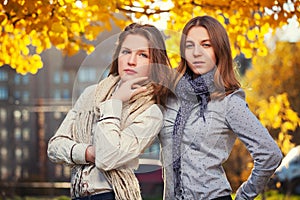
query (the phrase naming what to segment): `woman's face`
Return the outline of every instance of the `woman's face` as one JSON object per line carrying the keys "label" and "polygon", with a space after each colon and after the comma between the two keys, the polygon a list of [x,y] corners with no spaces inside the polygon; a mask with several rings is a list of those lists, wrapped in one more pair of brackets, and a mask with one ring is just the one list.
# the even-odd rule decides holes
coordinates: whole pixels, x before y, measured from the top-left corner
{"label": "woman's face", "polygon": [[148,41],[146,38],[140,35],[132,35],[133,34],[126,36],[126,37],[121,47],[120,52],[118,58],[118,72],[123,82],[134,78],[141,77],[149,76],[150,70],[150,53]]}
{"label": "woman's face", "polygon": [[216,63],[216,58],[213,47],[212,47],[211,43],[211,39],[208,34],[207,30],[203,27],[199,26],[197,26],[190,29],[187,35],[187,37],[185,45],[186,46],[185,51],[185,58],[189,67],[196,76],[199,75],[204,74],[208,72],[213,69]]}

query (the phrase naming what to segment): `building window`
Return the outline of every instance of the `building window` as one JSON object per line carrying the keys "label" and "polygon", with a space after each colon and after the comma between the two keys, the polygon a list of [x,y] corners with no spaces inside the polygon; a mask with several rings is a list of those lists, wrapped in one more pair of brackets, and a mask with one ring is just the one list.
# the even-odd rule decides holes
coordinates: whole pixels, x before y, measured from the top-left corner
{"label": "building window", "polygon": [[55,165],[55,176],[57,177],[61,177],[62,175],[62,165]]}
{"label": "building window", "polygon": [[5,109],[1,108],[0,109],[0,121],[4,123],[5,121],[6,123],[7,117],[7,111]]}
{"label": "building window", "polygon": [[23,131],[23,135],[22,133],[23,137],[23,140],[26,141],[30,141],[30,132],[29,128],[24,128]]}
{"label": "building window", "polygon": [[21,128],[15,128],[14,133],[15,140],[17,141],[21,140]]}
{"label": "building window", "polygon": [[8,136],[7,131],[5,128],[2,128],[0,131],[1,136],[0,134],[1,141],[3,141],[3,142],[7,140]]}
{"label": "building window", "polygon": [[8,157],[7,153],[8,155],[8,153],[6,148],[2,147],[0,151],[1,156],[1,160],[6,161]]}
{"label": "building window", "polygon": [[30,112],[29,111],[24,109],[23,111],[22,109],[22,117],[24,122],[25,122],[29,121],[30,117]]}
{"label": "building window", "polygon": [[27,75],[23,76],[22,77],[22,81],[24,85],[28,85],[29,83],[29,76]]}
{"label": "building window", "polygon": [[17,74],[16,74],[14,78],[14,81],[15,85],[19,85],[21,82],[21,75]]}
{"label": "building window", "polygon": [[29,151],[27,147],[24,147],[23,150],[23,160],[28,160],[29,158]]}
{"label": "building window", "polygon": [[29,177],[29,173],[28,170],[23,168],[23,178],[28,178]]}
{"label": "building window", "polygon": [[21,97],[21,92],[17,90],[15,91],[14,92],[14,98],[16,99],[20,99]]}
{"label": "building window", "polygon": [[69,99],[70,97],[70,93],[68,89],[65,89],[61,92],[63,92],[62,97],[63,95],[63,99]]}
{"label": "building window", "polygon": [[96,69],[92,68],[82,68],[79,72],[78,78],[80,83],[81,82],[83,83],[86,82],[96,82],[97,80],[97,74]]}
{"label": "building window", "polygon": [[8,80],[8,73],[6,71],[0,70],[0,81],[4,81],[3,82]]}
{"label": "building window", "polygon": [[19,147],[15,149],[15,155],[16,159],[18,162],[22,161],[22,152],[21,147],[20,149]]}
{"label": "building window", "polygon": [[16,124],[21,124],[21,112],[19,110],[15,110],[13,114],[14,116],[14,120]]}
{"label": "building window", "polygon": [[29,91],[23,91],[22,100],[25,102],[29,102],[29,99],[30,95]]}
{"label": "building window", "polygon": [[61,99],[61,93],[59,89],[55,89],[54,92],[54,99]]}
{"label": "building window", "polygon": [[70,174],[71,171],[69,166],[64,165],[64,176],[68,178],[69,177],[71,176],[71,172]]}
{"label": "building window", "polygon": [[62,113],[57,111],[56,111],[53,113],[54,119],[61,119],[62,117]]}
{"label": "building window", "polygon": [[62,75],[62,79],[63,83],[65,83],[66,84],[70,82],[70,76],[68,72],[64,72]]}
{"label": "building window", "polygon": [[22,167],[19,165],[17,165],[15,169],[15,176],[17,179],[21,177]]}
{"label": "building window", "polygon": [[9,172],[7,168],[8,167],[6,167],[2,165],[1,168],[1,180],[6,180],[9,176]]}
{"label": "building window", "polygon": [[60,77],[60,73],[59,72],[55,72],[53,78],[53,80],[55,84],[59,84],[61,82]]}
{"label": "building window", "polygon": [[8,88],[6,87],[0,87],[0,100],[4,100],[8,99]]}

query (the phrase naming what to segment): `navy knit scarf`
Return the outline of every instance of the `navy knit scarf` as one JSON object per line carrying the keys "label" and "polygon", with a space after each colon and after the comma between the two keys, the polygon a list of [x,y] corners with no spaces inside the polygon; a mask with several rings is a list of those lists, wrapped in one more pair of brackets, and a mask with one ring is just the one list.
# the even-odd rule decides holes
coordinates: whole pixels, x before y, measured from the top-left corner
{"label": "navy knit scarf", "polygon": [[199,111],[198,116],[203,118],[204,122],[205,120],[204,113],[207,107],[207,105],[210,99],[210,92],[212,92],[214,88],[213,84],[214,70],[211,71],[194,79],[193,79],[190,71],[187,71],[179,81],[175,89],[175,93],[181,104],[181,105],[177,114],[174,127],[172,136],[173,144],[172,154],[173,158],[173,164],[174,186],[174,192],[176,199],[179,199],[182,194],[181,179],[181,141],[183,132],[187,119],[190,115],[192,109],[195,105],[199,103]]}

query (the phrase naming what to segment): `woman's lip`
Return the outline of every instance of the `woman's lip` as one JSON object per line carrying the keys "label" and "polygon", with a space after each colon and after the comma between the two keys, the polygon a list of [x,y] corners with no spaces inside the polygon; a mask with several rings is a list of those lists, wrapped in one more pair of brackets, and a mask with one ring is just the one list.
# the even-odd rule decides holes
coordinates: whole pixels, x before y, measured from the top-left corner
{"label": "woman's lip", "polygon": [[196,65],[200,64],[204,64],[206,62],[202,61],[196,61],[192,63]]}
{"label": "woman's lip", "polygon": [[193,62],[193,65],[196,67],[202,67],[205,63],[206,62],[198,61],[197,62]]}
{"label": "woman's lip", "polygon": [[128,74],[133,74],[138,73],[134,70],[130,69],[125,69],[124,72]]}

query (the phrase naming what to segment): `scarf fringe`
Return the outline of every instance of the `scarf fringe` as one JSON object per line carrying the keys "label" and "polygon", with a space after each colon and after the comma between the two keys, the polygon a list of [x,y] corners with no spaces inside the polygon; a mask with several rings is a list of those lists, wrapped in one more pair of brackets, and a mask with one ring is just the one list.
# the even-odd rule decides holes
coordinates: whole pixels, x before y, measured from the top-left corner
{"label": "scarf fringe", "polygon": [[128,170],[111,170],[109,171],[104,173],[107,179],[108,179],[112,186],[115,193],[115,199],[118,200],[142,200],[139,183],[136,177],[133,172],[134,171]]}

